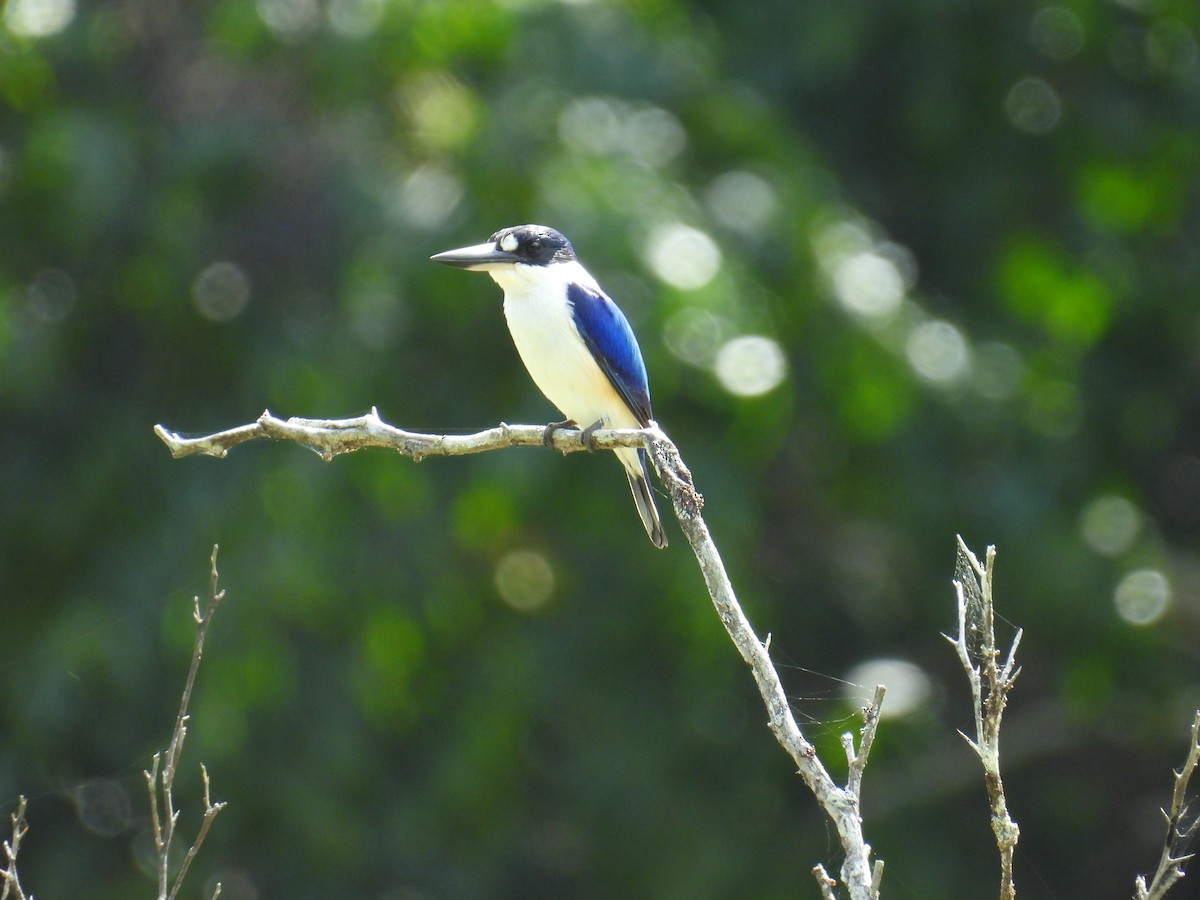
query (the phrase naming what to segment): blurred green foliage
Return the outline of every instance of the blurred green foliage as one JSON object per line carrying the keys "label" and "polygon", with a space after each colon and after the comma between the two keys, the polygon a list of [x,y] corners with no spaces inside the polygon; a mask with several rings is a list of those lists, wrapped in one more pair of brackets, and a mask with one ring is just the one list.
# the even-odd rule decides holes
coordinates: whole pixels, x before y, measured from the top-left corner
{"label": "blurred green foliage", "polygon": [[185,830],[199,822],[199,759],[227,801],[193,876],[192,896],[219,877],[225,898],[816,897],[810,865],[839,862],[826,826],[767,731],[753,686],[720,628],[682,539],[660,554],[645,541],[615,463],[520,450],[418,465],[366,452],[325,464],[292,446],[246,445],[224,460],[171,461],[151,426],[203,432],[249,421],[261,411],[332,418],[370,408],[408,428],[450,432],[555,418],[512,352],[493,283],[430,265],[427,256],[526,220],[556,225],[631,318],[648,363],[657,417],[679,445],[707,499],[706,514],[751,619],[766,634],[807,732],[834,766],[878,660],[907,660],[865,780],[867,836],[887,865],[886,895],[930,899],[992,896],[997,872],[979,774],[955,730],[969,725],[965,683],[939,631],[953,627],[953,534],[999,546],[999,612],[1027,632],[1004,739],[1010,807],[1022,827],[1021,896],[1119,898],[1157,860],[1163,804],[1200,694],[1200,214],[1200,8],[1191,0],[942,3],[469,0],[7,0],[0,28],[0,798],[31,795],[23,878],[39,897],[149,897],[143,767],[166,739],[191,647],[190,597],[207,589],[207,552],[218,541],[227,600],[210,636],[180,782]]}

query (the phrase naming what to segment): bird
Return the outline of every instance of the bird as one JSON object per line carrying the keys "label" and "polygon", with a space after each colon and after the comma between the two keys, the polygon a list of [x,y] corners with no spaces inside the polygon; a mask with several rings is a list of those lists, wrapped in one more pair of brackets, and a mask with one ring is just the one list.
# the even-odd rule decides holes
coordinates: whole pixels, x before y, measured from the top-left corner
{"label": "bird", "polygon": [[[523,364],[539,390],[567,419],[547,426],[544,437],[548,445],[554,428],[576,426],[583,430],[585,444],[599,428],[636,429],[654,424],[646,369],[637,340],[624,314],[580,263],[571,244],[561,232],[546,226],[529,224],[504,228],[494,233],[487,242],[435,254],[431,260],[451,267],[488,273],[504,292],[503,307],[509,331]],[[654,547],[667,547],[667,538],[649,486],[645,449],[618,448],[614,452],[624,467],[639,516]]]}

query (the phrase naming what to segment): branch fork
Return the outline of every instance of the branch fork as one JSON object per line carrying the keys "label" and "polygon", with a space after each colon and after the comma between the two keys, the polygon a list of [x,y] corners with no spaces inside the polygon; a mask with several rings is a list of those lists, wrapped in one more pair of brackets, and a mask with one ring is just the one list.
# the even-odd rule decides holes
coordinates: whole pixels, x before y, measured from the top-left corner
{"label": "branch fork", "polygon": [[[170,857],[180,813],[174,804],[173,786],[187,733],[188,707],[202,656],[207,630],[225,593],[218,588],[217,554],[219,549],[214,545],[210,559],[210,589],[208,601],[202,609],[198,595],[193,602],[193,618],[197,626],[191,662],[172,734],[165,752],[155,753],[149,770],[144,771],[150,802],[152,835],[157,857],[157,900],[176,900],[184,880],[208,833],[213,821],[227,803],[211,801],[209,774],[204,764],[200,765],[204,804],[203,817],[196,837],[188,848],[175,876],[171,878]],[[209,900],[218,900],[222,886],[217,882]]]}
{"label": "branch fork", "polygon": [[26,797],[22,795],[18,799],[17,809],[11,816],[11,839],[3,842],[4,860],[4,867],[0,872],[0,900],[33,900],[33,896],[25,893],[21,885],[17,865],[17,858],[23,840],[28,831],[28,825],[25,817],[27,805]]}
{"label": "branch fork", "polygon": [[960,732],[983,766],[991,814],[991,825],[1000,856],[1001,873],[1000,900],[1014,900],[1013,859],[1021,831],[1008,810],[1000,768],[1000,729],[1007,698],[1020,671],[1014,662],[1023,631],[1017,629],[1003,665],[998,664],[1000,652],[996,646],[992,589],[996,547],[988,546],[982,564],[959,535],[957,539],[958,552],[954,585],[958,610],[958,633],[956,637],[944,636],[955,648],[970,685],[975,724],[974,738]]}
{"label": "branch fork", "polygon": [[[718,617],[752,674],[767,711],[770,730],[795,763],[801,777],[837,830],[844,857],[839,874],[852,900],[877,900],[881,864],[872,866],[859,812],[862,775],[878,724],[878,706],[884,695],[880,688],[866,712],[857,751],[851,735],[842,739],[851,768],[845,788],[833,780],[794,718],[780,678],[768,654],[769,645],[758,638],[740,606],[716,546],[701,515],[704,501],[672,440],[652,421],[648,428],[636,430],[597,429],[586,446],[580,432],[562,428],[551,431],[550,446],[563,453],[623,447],[645,448],[672,502],[676,516],[698,562]],[[505,424],[473,434],[421,434],[383,423],[374,407],[366,415],[343,420],[278,418],[267,410],[253,423],[206,435],[185,437],[158,424],[154,430],[176,459],[199,454],[223,458],[230,449],[248,441],[262,439],[290,441],[309,448],[328,461],[341,454],[371,447],[384,448],[416,460],[432,456],[459,456],[518,446],[544,447],[545,426]],[[823,892],[833,890],[817,878]]]}

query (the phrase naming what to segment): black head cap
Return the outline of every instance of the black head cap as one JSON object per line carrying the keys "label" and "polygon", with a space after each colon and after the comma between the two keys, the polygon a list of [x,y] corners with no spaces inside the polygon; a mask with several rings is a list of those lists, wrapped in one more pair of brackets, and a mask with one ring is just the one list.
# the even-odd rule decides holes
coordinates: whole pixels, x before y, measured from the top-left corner
{"label": "black head cap", "polygon": [[492,235],[490,239],[501,250],[511,254],[521,262],[534,265],[548,265],[559,262],[568,262],[576,259],[572,246],[565,236],[555,229],[545,226],[529,224],[509,227],[501,230]]}

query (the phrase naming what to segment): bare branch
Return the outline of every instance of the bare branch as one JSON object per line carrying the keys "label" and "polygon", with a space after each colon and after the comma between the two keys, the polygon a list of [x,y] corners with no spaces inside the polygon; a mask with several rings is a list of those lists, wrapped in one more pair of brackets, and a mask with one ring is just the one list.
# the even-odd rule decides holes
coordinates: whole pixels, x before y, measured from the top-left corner
{"label": "bare branch", "polygon": [[0,872],[1,883],[0,888],[0,900],[34,900],[33,896],[25,893],[20,883],[17,865],[17,858],[23,838],[29,830],[25,817],[27,804],[26,797],[22,795],[18,799],[17,809],[11,816],[11,839],[3,843],[5,866]]}
{"label": "bare branch", "polygon": [[[794,761],[805,784],[835,826],[845,856],[840,874],[852,900],[873,900],[878,896],[870,860],[870,847],[864,840],[859,809],[859,790],[876,716],[868,718],[853,789],[838,787],[799,728],[792,713],[779,676],[769,656],[768,645],[759,640],[739,604],[716,547],[701,515],[704,502],[674,444],[654,422],[644,430],[597,430],[594,435],[594,448],[645,447],[669,496],[682,529],[696,557],[720,620],[752,674],[768,713],[768,724],[776,739]],[[290,441],[308,447],[325,459],[369,447],[386,448],[416,460],[435,455],[456,456],[518,446],[543,446],[543,426],[506,425],[469,435],[419,434],[383,423],[374,408],[367,415],[346,420],[278,419],[266,411],[255,423],[204,436],[186,438],[157,425],[155,431],[176,457],[200,454],[222,457],[233,447],[250,440],[267,439]],[[552,435],[552,447],[565,453],[586,449],[578,431],[558,428]]]}
{"label": "bare branch", "polygon": [[947,638],[955,647],[971,688],[975,723],[975,738],[964,736],[983,766],[991,814],[991,824],[1000,855],[1001,871],[1000,898],[1006,900],[1016,898],[1013,877],[1013,856],[1019,837],[1019,828],[1009,815],[1000,770],[1000,729],[1007,696],[1019,671],[1015,666],[1015,657],[1022,633],[1017,630],[1003,666],[998,666],[999,651],[996,647],[992,588],[996,548],[988,546],[983,565],[958,536],[955,588],[958,604],[958,634],[956,638]]}
{"label": "bare branch", "polygon": [[1161,900],[1174,885],[1185,876],[1185,865],[1194,855],[1186,851],[1200,828],[1200,816],[1188,809],[1186,803],[1188,784],[1200,760],[1200,711],[1196,712],[1191,729],[1189,750],[1184,763],[1180,770],[1174,773],[1174,786],[1170,811],[1163,811],[1167,824],[1164,846],[1157,870],[1148,888],[1144,876],[1138,876],[1135,882],[1135,900]]}
{"label": "bare branch", "polygon": [[856,799],[861,803],[861,784],[864,771],[879,723],[879,715],[886,692],[885,685],[878,685],[868,706],[861,709],[864,724],[861,730],[858,752],[854,751],[853,736],[846,732],[842,737],[848,760],[848,777],[846,789],[853,794]]}
{"label": "bare branch", "polygon": [[[252,440],[281,440],[306,446],[327,461],[339,455],[367,448],[388,449],[417,460],[432,456],[461,456],[520,446],[544,447],[544,426],[504,425],[473,434],[443,435],[411,432],[389,425],[380,419],[373,407],[367,415],[348,419],[308,419],[293,417],[283,421],[266,410],[254,423],[206,435],[185,437],[156,424],[154,431],[170,450],[174,458],[201,455],[223,458],[234,447]],[[646,436],[642,430],[604,430],[594,432],[592,445],[596,450],[646,446]],[[552,431],[551,440],[553,448],[564,453],[588,450],[579,430],[564,428]]]}
{"label": "bare branch", "polygon": [[822,900],[837,900],[835,889],[838,883],[829,876],[823,865],[818,864],[811,870],[816,880],[821,893]]}
{"label": "bare branch", "polygon": [[[201,770],[204,794],[205,809],[201,825],[196,838],[189,848],[181,865],[169,897],[175,898],[184,879],[193,861],[200,849],[216,816],[226,805],[224,801],[215,803],[211,801],[209,777],[205,766],[201,764]],[[213,897],[218,896],[221,888],[219,882],[215,887]]]}
{"label": "bare branch", "polygon": [[[173,879],[170,870],[170,854],[180,813],[174,806],[173,791],[174,782],[187,733],[188,708],[203,653],[203,648],[208,628],[224,595],[218,587],[217,557],[218,547],[214,545],[210,559],[210,590],[207,603],[202,607],[198,596],[193,599],[193,618],[197,625],[192,657],[174,727],[165,753],[154,753],[151,768],[144,773],[149,793],[152,835],[157,856],[158,900],[175,900],[190,867],[205,839],[214,818],[225,806],[224,802],[212,803],[209,778],[206,768],[201,764],[205,810],[197,836],[186,851],[184,859]],[[221,888],[218,884],[212,897],[218,896]]]}
{"label": "bare branch", "polygon": [[[150,799],[151,829],[156,851],[159,856],[160,865],[165,852],[165,846],[163,840],[163,830],[159,815],[159,808],[157,794],[158,781],[161,759],[161,754],[157,752],[153,755],[151,768],[143,772],[147,785]],[[160,883],[163,878],[160,874]]]}

